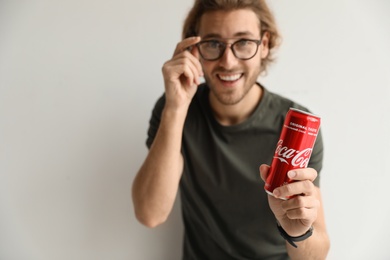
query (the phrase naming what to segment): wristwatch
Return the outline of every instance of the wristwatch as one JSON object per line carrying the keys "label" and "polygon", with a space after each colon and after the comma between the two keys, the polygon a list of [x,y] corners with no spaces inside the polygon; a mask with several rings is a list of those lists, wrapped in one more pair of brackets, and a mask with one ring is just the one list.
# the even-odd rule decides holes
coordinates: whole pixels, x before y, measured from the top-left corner
{"label": "wristwatch", "polygon": [[313,233],[313,226],[311,226],[309,230],[304,234],[300,236],[296,237],[292,237],[287,234],[278,221],[277,222],[277,227],[279,231],[281,236],[291,245],[296,248],[299,247],[293,242],[297,242],[302,241],[310,237]]}

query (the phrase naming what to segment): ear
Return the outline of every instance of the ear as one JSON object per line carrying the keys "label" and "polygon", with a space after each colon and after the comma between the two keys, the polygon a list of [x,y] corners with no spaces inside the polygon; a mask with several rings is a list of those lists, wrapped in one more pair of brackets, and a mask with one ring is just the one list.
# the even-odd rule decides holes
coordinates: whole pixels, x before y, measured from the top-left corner
{"label": "ear", "polygon": [[261,58],[263,59],[267,57],[269,53],[269,42],[270,36],[269,32],[265,31],[262,38],[260,46],[261,46]]}

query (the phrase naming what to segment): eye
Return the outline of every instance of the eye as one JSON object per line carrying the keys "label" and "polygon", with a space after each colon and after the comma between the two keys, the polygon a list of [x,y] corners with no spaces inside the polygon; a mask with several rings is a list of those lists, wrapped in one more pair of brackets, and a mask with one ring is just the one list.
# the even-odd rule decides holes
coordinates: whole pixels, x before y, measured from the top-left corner
{"label": "eye", "polygon": [[220,42],[216,40],[212,40],[208,41],[203,43],[203,44],[205,48],[210,49],[218,49],[222,48],[223,43]]}
{"label": "eye", "polygon": [[247,46],[252,44],[253,42],[250,41],[246,39],[240,39],[242,40],[237,40],[239,41],[235,42],[235,45],[239,48],[247,47]]}

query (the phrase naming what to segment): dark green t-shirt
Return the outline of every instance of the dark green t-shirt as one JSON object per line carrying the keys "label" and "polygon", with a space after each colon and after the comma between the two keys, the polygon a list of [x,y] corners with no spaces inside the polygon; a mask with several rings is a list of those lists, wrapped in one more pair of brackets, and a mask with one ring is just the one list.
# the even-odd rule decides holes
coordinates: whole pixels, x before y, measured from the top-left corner
{"label": "dark green t-shirt", "polygon": [[[292,101],[270,92],[263,87],[263,96],[258,106],[252,115],[245,122],[232,126],[221,126],[214,117],[210,107],[208,97],[209,89],[204,83],[199,88],[190,106],[184,127],[182,142],[182,152],[184,159],[184,169],[180,184],[180,190],[182,213],[185,231],[183,249],[183,259],[209,260],[242,259],[288,259],[285,242],[278,232],[274,216],[269,207],[267,197],[264,188],[264,184],[259,175],[259,166],[263,163],[270,165],[282,127],[286,113],[292,107],[307,111],[307,109]],[[148,133],[147,144],[149,148],[156,134],[165,102],[164,95],[157,102],[153,112]],[[309,167],[314,167],[318,172],[322,169],[323,147],[321,134],[319,134],[310,160]],[[319,176],[314,183],[319,187]]]}

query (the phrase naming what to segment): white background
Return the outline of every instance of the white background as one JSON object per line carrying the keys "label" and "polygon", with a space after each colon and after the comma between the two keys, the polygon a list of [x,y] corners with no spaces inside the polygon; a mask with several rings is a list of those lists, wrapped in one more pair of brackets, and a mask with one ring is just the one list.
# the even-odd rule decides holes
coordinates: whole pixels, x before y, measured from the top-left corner
{"label": "white background", "polygon": [[[167,224],[151,230],[138,224],[134,218],[130,193],[131,183],[147,152],[145,142],[149,117],[155,101],[163,92],[161,69],[163,63],[170,58],[176,44],[180,39],[182,22],[193,0],[138,1],[128,0],[72,0],[62,1],[40,0],[0,0],[0,260],[96,260],[105,259],[168,260],[179,259],[181,251],[182,226],[178,202]],[[325,164],[321,177],[328,228],[332,243],[329,259],[389,259],[390,223],[389,189],[390,127],[390,2],[386,0],[336,0],[324,1],[302,0],[272,0],[272,6],[284,39],[278,54],[278,59],[262,82],[272,91],[285,95],[307,106],[323,118],[323,130],[326,149]]]}

